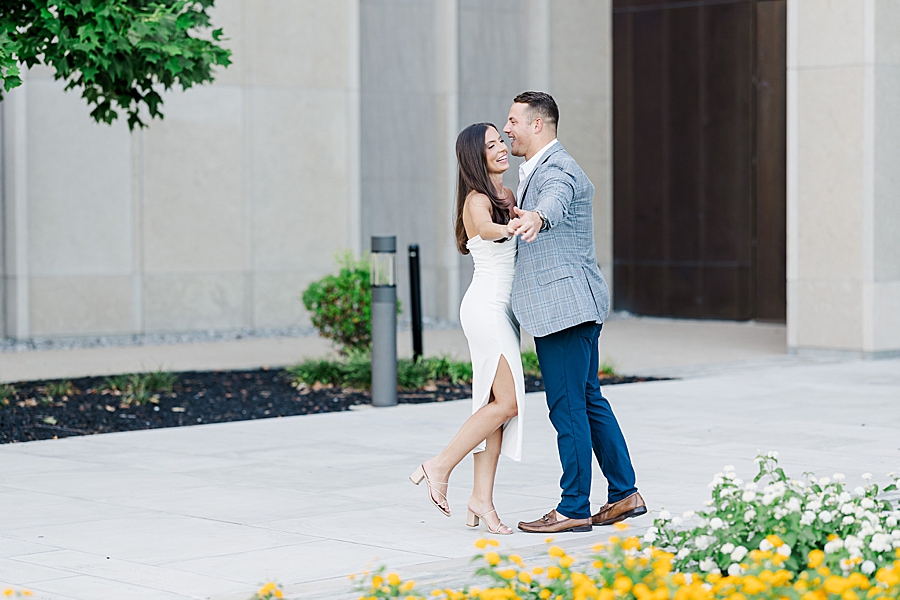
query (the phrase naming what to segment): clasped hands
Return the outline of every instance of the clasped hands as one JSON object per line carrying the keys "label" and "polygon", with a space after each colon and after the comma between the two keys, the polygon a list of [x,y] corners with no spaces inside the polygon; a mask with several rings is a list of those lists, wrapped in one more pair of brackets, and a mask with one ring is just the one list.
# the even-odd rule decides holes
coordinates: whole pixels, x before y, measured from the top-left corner
{"label": "clasped hands", "polygon": [[531,211],[525,211],[513,206],[513,210],[517,216],[507,223],[507,231],[510,236],[518,236],[526,242],[534,242],[543,225],[543,221],[538,213]]}

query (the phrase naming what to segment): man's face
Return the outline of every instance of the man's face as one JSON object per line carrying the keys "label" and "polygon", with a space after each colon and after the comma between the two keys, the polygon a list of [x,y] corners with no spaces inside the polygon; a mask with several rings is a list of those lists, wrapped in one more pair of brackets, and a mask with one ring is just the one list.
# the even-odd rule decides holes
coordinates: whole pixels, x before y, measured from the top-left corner
{"label": "man's face", "polygon": [[503,130],[510,140],[510,149],[513,155],[520,157],[525,156],[527,150],[532,143],[534,136],[534,123],[530,118],[528,105],[523,103],[514,103],[511,107],[506,125]]}

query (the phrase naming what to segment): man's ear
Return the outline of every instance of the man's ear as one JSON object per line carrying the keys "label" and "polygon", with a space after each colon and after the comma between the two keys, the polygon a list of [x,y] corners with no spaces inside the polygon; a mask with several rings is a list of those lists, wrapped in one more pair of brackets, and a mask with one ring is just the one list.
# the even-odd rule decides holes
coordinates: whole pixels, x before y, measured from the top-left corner
{"label": "man's ear", "polygon": [[542,131],[543,127],[543,121],[541,118],[537,118],[536,120],[535,118],[534,125],[535,129],[534,130],[535,134],[539,134]]}

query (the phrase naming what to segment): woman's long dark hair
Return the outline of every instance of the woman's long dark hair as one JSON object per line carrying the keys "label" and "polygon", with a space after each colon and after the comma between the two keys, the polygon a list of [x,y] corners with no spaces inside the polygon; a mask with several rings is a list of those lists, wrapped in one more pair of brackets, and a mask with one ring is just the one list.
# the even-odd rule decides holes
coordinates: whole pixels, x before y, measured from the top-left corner
{"label": "woman's long dark hair", "polygon": [[463,220],[463,211],[466,198],[473,190],[488,196],[492,206],[492,221],[499,224],[509,223],[512,200],[505,196],[500,196],[490,178],[486,163],[485,134],[489,127],[499,131],[492,123],[477,123],[467,127],[459,134],[456,144],[456,151],[458,166],[457,201],[455,227],[457,246],[460,253],[464,255],[470,253],[466,247],[468,239]]}

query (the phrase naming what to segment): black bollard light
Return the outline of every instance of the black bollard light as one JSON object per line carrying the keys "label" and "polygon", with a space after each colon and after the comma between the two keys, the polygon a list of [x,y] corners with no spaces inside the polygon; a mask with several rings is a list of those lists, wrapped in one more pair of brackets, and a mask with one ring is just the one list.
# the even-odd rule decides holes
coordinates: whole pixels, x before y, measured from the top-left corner
{"label": "black bollard light", "polygon": [[372,404],[377,407],[397,405],[397,347],[396,336],[397,300],[395,274],[396,236],[372,236],[371,243],[370,275],[371,297],[372,361]]}
{"label": "black bollard light", "polygon": [[418,244],[412,244],[408,246],[409,260],[409,267],[411,307],[413,356],[413,360],[417,360],[423,356],[422,322],[421,305],[421,290],[420,271],[419,248]]}

